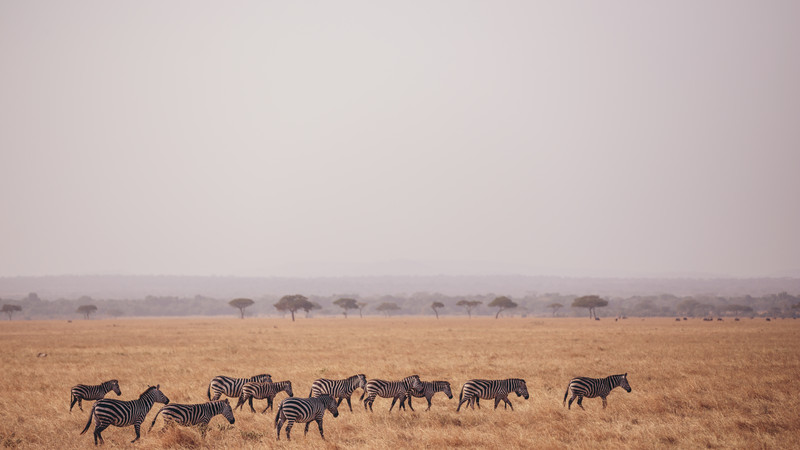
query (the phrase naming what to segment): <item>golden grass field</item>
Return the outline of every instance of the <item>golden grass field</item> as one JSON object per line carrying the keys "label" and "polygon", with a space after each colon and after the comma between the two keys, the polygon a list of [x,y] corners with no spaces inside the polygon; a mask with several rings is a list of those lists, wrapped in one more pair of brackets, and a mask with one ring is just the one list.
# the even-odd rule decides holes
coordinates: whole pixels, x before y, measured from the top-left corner
{"label": "golden grass field", "polygon": [[[314,378],[343,378],[363,371],[368,378],[397,379],[416,373],[424,380],[450,380],[455,399],[437,393],[429,413],[424,399],[415,399],[416,412],[388,410],[391,400],[376,398],[373,413],[366,413],[356,390],[352,414],[343,403],[338,419],[325,414],[326,442],[321,439],[314,423],[304,438],[301,425],[294,426],[292,442],[275,440],[274,413],[252,414],[247,407],[237,412],[234,426],[218,415],[212,421],[204,441],[196,429],[177,427],[163,433],[161,417],[151,432],[146,431],[160,404],[148,414],[137,448],[203,447],[208,448],[497,448],[800,448],[800,350],[800,321],[751,319],[710,323],[699,320],[649,319],[608,320],[529,318],[348,318],[297,319],[229,319],[213,318],[52,321],[6,321],[0,324],[0,359],[2,366],[0,405],[0,446],[10,448],[86,448],[93,445],[91,430],[81,436],[92,402],[69,413],[70,387],[78,383],[95,384],[113,378],[119,379],[123,399],[135,399],[150,384],[158,384],[173,403],[204,403],[208,384],[214,375],[248,376],[269,372],[275,381],[291,379],[296,396],[307,396]],[[531,399],[510,397],[516,410],[492,410],[493,401],[482,401],[483,409],[455,411],[460,387],[468,378],[526,378]],[[587,411],[561,406],[571,376],[604,376],[628,371],[631,393],[616,388],[608,398],[608,408],[603,411],[600,399],[583,399]],[[134,429],[110,427],[103,434],[108,447],[132,447]],[[266,400],[255,402],[256,408],[264,408]]]}

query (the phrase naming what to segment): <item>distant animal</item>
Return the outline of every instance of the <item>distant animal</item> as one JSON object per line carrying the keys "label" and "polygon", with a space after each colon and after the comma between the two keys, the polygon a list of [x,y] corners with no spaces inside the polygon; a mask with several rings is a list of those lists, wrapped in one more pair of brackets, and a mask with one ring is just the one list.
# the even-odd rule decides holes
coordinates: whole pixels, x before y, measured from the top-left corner
{"label": "distant animal", "polygon": [[[377,395],[385,398],[394,398],[389,410],[390,413],[397,400],[404,400],[411,389],[422,389],[422,385],[418,375],[412,375],[400,381],[388,381],[377,379],[370,380],[366,383],[365,394],[367,397],[364,401],[365,411],[369,405],[369,410],[372,411],[372,406]],[[365,397],[362,394],[362,399]]]}
{"label": "distant animal", "polygon": [[606,409],[607,403],[606,398],[613,389],[619,386],[631,393],[631,388],[627,379],[627,373],[618,375],[612,375],[605,378],[599,378],[577,377],[572,379],[569,383],[564,398],[564,403],[566,406],[567,397],[571,391],[572,395],[569,400],[568,409],[571,409],[572,402],[577,398],[577,405],[584,409],[582,405],[582,401],[584,397],[591,398],[601,397],[603,402],[603,408]]}
{"label": "distant animal", "polygon": [[347,404],[352,413],[351,397],[355,389],[359,388],[365,391],[367,380],[365,374],[357,374],[345,379],[340,380],[324,379],[318,379],[313,382],[309,397],[317,397],[324,394],[329,395],[337,400],[337,407],[343,400],[347,400]]}
{"label": "distant animal", "polygon": [[71,388],[71,396],[70,413],[77,402],[77,404],[82,412],[82,400],[99,400],[105,397],[108,392],[113,390],[118,396],[121,395],[121,391],[119,387],[118,380],[114,379],[102,383],[98,385],[86,385],[80,384]]}
{"label": "distant animal", "polygon": [[[218,400],[222,394],[232,398],[240,397],[243,387],[246,382],[273,382],[270,374],[261,374],[246,378],[234,378],[220,375],[212,379],[208,387],[207,394],[209,400],[214,401]],[[214,393],[212,398],[212,392]]]}
{"label": "distant animal", "polygon": [[323,394],[315,398],[286,398],[281,403],[275,418],[275,425],[277,432],[277,440],[280,440],[280,434],[283,424],[286,423],[286,434],[287,440],[290,440],[290,432],[295,422],[300,423],[306,423],[304,436],[307,434],[311,421],[316,421],[322,438],[324,441],[323,421],[323,417],[326,410],[331,412],[334,418],[339,416],[336,400],[327,394]]}
{"label": "distant animal", "polygon": [[227,399],[198,404],[172,404],[162,407],[156,414],[148,430],[152,430],[158,416],[163,413],[165,428],[173,423],[176,423],[183,426],[199,426],[200,428],[202,437],[205,437],[207,426],[210,420],[215,416],[220,414],[227,419],[230,424],[234,424],[235,420],[231,406],[228,397]]}
{"label": "distant animal", "polygon": [[679,318],[675,318],[675,321],[679,321],[680,323],[681,319]]}
{"label": "distant animal", "polygon": [[459,404],[456,411],[460,411],[461,406],[465,403],[473,408],[477,405],[480,409],[479,399],[494,399],[494,408],[496,409],[500,401],[504,401],[504,407],[508,406],[513,410],[513,406],[508,399],[508,394],[513,392],[519,397],[523,397],[529,399],[526,383],[524,379],[515,378],[499,380],[474,379],[466,382],[462,387],[459,399]]}
{"label": "distant animal", "polygon": [[155,402],[169,404],[169,399],[162,393],[158,385],[149,387],[140,396],[137,400],[129,401],[110,399],[100,399],[93,405],[88,422],[80,435],[86,433],[94,417],[95,422],[94,437],[94,445],[105,443],[100,433],[111,425],[119,427],[134,426],[136,437],[131,443],[136,442],[140,437],[140,426]]}
{"label": "distant animal", "polygon": [[292,386],[291,381],[271,382],[248,382],[244,384],[241,395],[235,409],[241,408],[244,403],[248,402],[252,412],[256,412],[253,406],[253,399],[267,399],[268,405],[261,413],[265,413],[267,409],[272,409],[275,396],[281,391],[285,391],[289,397],[293,397]]}
{"label": "distant animal", "polygon": [[[426,398],[428,405],[426,411],[430,410],[432,404],[431,400],[435,393],[439,392],[443,392],[449,399],[453,399],[450,383],[446,381],[421,381],[422,387],[421,389],[411,389],[407,397],[409,408],[414,411],[412,404],[412,397],[422,398]],[[404,399],[398,408],[404,409]]]}

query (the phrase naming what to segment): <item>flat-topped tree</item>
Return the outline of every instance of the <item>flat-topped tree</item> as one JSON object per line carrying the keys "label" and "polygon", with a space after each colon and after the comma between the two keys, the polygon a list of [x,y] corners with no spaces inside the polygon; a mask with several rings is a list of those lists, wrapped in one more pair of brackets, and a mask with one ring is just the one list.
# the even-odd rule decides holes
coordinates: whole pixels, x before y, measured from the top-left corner
{"label": "flat-topped tree", "polygon": [[359,304],[355,299],[349,298],[339,298],[332,303],[342,308],[345,318],[347,318],[348,309],[360,309]]}
{"label": "flat-topped tree", "polygon": [[464,306],[468,314],[469,318],[471,318],[471,313],[473,309],[482,304],[482,301],[472,300],[473,301],[465,300],[461,300],[455,304],[458,306]]}
{"label": "flat-topped tree", "polygon": [[19,305],[8,304],[4,304],[1,310],[0,311],[4,313],[8,316],[8,320],[11,320],[14,312],[18,312],[22,310],[22,307]]}
{"label": "flat-topped tree", "polygon": [[589,319],[597,318],[595,308],[600,307],[604,307],[608,305],[608,301],[603,299],[596,295],[589,295],[576,298],[572,303],[571,307],[587,308],[589,311]]}
{"label": "flat-topped tree", "polygon": [[547,307],[552,309],[553,311],[553,317],[555,317],[557,311],[563,307],[565,305],[558,303],[551,303],[553,304],[549,304]]}
{"label": "flat-topped tree", "polygon": [[385,302],[381,304],[380,304],[376,309],[381,312],[382,312],[388,317],[390,313],[395,311],[400,310],[400,308],[396,303],[392,302]]}
{"label": "flat-topped tree", "polygon": [[254,300],[247,298],[237,298],[230,301],[229,305],[240,310],[240,318],[243,319],[244,317],[244,312],[245,308],[254,305]]}
{"label": "flat-topped tree", "polygon": [[358,302],[357,304],[358,306],[360,316],[363,320],[363,309],[369,304],[366,302]]}
{"label": "flat-topped tree", "polygon": [[91,314],[97,311],[98,308],[94,305],[90,304],[86,305],[82,305],[77,308],[76,312],[84,315],[85,319],[89,319]]}
{"label": "flat-topped tree", "polygon": [[431,307],[434,311],[436,315],[437,321],[439,318],[438,313],[438,309],[441,308],[443,308],[445,305],[443,303],[436,301],[431,304]]}
{"label": "flat-topped tree", "polygon": [[277,310],[285,312],[288,311],[291,313],[292,321],[295,321],[295,312],[301,309],[309,311],[313,308],[313,304],[304,296],[297,294],[293,295],[288,295],[284,296],[276,303],[274,305]]}
{"label": "flat-topped tree", "polygon": [[515,308],[519,305],[514,302],[509,298],[505,296],[499,296],[501,297],[496,297],[493,301],[488,304],[489,307],[495,307],[499,308],[497,313],[495,317],[497,319],[502,311],[508,309]]}

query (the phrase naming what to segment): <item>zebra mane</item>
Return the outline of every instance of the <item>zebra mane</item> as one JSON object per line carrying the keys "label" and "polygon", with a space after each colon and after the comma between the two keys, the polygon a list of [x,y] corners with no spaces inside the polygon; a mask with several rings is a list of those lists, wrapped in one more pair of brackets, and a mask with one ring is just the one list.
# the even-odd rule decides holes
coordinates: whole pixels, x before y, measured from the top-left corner
{"label": "zebra mane", "polygon": [[138,397],[140,398],[147,394],[149,392],[153,390],[159,389],[159,386],[150,386]]}

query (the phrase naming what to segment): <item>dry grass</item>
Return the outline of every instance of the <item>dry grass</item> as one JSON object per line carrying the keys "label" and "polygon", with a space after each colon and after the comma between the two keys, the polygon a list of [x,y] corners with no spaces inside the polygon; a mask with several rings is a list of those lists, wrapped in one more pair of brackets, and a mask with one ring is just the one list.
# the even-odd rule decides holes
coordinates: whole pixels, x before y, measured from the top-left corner
{"label": "dry grass", "polygon": [[[2,371],[0,413],[0,446],[14,448],[84,448],[92,445],[91,430],[80,437],[91,403],[69,413],[70,386],[119,378],[124,400],[135,398],[150,384],[158,383],[174,403],[204,402],[209,379],[218,374],[245,376],[266,372],[278,380],[292,379],[296,396],[305,396],[317,377],[342,378],[362,371],[369,377],[396,379],[418,372],[424,380],[442,379],[451,381],[456,399],[436,394],[431,412],[425,412],[425,399],[416,400],[417,412],[387,412],[390,400],[377,398],[374,413],[368,414],[354,395],[354,414],[343,408],[339,417],[325,416],[327,442],[321,440],[314,424],[304,439],[301,426],[295,427],[292,442],[275,443],[274,412],[264,415],[238,410],[235,426],[216,416],[204,441],[197,430],[179,427],[161,432],[161,418],[151,433],[144,432],[138,448],[338,448],[451,447],[628,448],[800,448],[800,410],[796,402],[800,386],[799,321],[683,322],[661,319],[591,322],[587,319],[395,318],[286,320],[270,319],[202,319],[104,320],[65,322],[2,322],[0,329]],[[455,412],[460,385],[469,378],[524,377],[532,399],[511,398],[517,411],[492,410],[492,401],[483,401],[483,409]],[[628,371],[632,394],[618,389],[609,396],[609,407],[603,411],[600,399],[585,399],[586,412],[561,406],[566,386],[571,376],[601,376]],[[108,447],[130,446],[133,428],[110,428],[103,433]]]}

